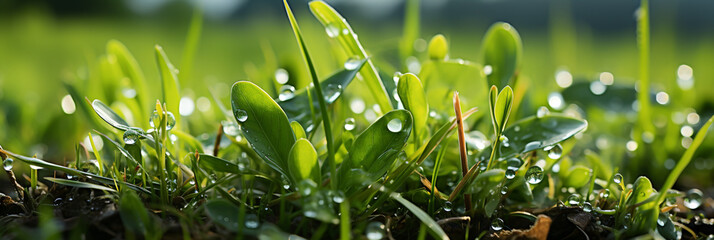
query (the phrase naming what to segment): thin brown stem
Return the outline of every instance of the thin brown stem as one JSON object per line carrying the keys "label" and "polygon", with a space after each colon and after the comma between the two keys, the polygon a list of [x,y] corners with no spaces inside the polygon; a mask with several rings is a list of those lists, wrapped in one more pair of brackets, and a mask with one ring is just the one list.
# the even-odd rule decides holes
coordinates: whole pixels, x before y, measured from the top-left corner
{"label": "thin brown stem", "polygon": [[214,144],[213,152],[213,156],[218,156],[219,149],[222,136],[223,132],[223,127],[222,123],[219,123],[219,126]]}
{"label": "thin brown stem", "polygon": [[[461,168],[464,179],[467,175],[468,170],[466,146],[465,141],[465,135],[464,131],[462,115],[459,96],[458,92],[454,92],[453,103],[456,116],[456,121],[458,126],[459,148],[460,152]],[[472,207],[471,198],[471,194],[464,194],[465,204],[465,208],[466,212],[470,212]]]}

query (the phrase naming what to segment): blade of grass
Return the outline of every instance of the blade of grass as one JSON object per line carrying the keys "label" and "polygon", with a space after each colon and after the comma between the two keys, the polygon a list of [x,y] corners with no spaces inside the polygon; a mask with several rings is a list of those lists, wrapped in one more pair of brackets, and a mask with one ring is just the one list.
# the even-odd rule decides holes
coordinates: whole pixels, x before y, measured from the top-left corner
{"label": "blade of grass", "polygon": [[324,2],[320,1],[313,1],[308,4],[314,16],[322,23],[329,35],[335,38],[347,55],[356,57],[360,59],[368,59],[367,62],[368,67],[363,68],[360,73],[374,98],[383,113],[390,112],[393,108],[389,99],[389,94],[384,86],[376,68],[372,62],[368,57],[366,52],[358,40],[357,36],[344,18],[334,9]]}
{"label": "blade of grass", "polygon": [[404,72],[408,72],[406,61],[406,57],[413,56],[414,43],[419,36],[420,20],[419,12],[420,10],[420,0],[407,0],[405,8],[405,13],[403,31],[403,35],[399,45],[399,50],[403,66],[402,71]]}
{"label": "blade of grass", "polygon": [[712,116],[700,129],[689,148],[685,152],[682,156],[680,160],[671,171],[662,187],[659,192],[659,195],[656,202],[659,206],[665,199],[668,190],[672,188],[674,184],[680,175],[692,159],[696,151],[704,140],[708,132],[710,127],[714,121],[714,116]]}
{"label": "blade of grass", "polygon": [[72,187],[82,188],[86,188],[99,190],[112,192],[116,192],[116,190],[114,189],[99,185],[90,183],[64,179],[49,177],[45,177],[46,180],[59,184]]}
{"label": "blade of grass", "polygon": [[[334,155],[332,131],[330,119],[325,100],[317,74],[306,46],[305,45],[297,22],[286,0],[283,0],[284,6],[292,27],[297,43],[301,50],[302,56],[311,75],[313,83],[319,103],[321,114],[322,112],[324,130],[327,143],[327,161],[330,166],[331,177],[333,181],[331,181],[333,189],[337,189],[337,181],[334,180],[337,174],[336,165]],[[390,108],[382,108],[385,109],[392,109]]]}
{"label": "blade of grass", "polygon": [[638,96],[638,103],[640,104],[639,113],[639,126],[641,126],[643,131],[647,132],[654,133],[654,127],[651,120],[650,103],[650,87],[649,66],[650,44],[649,7],[648,0],[641,0],[641,4],[637,16],[637,39],[639,50],[639,72],[640,76]]}
{"label": "blade of grass", "polygon": [[176,75],[178,71],[171,63],[168,58],[162,47],[157,44],[155,47],[157,63],[160,69],[161,82],[163,101],[167,106],[167,108],[163,110],[173,113],[175,117],[176,124],[174,128],[179,129],[181,115],[179,113],[180,94],[179,93],[179,83]]}
{"label": "blade of grass", "polygon": [[192,16],[183,51],[182,61],[180,66],[182,70],[179,74],[179,84],[186,84],[191,78],[193,63],[194,59],[200,39],[203,23],[203,12],[200,7],[196,7]]}
{"label": "blade of grass", "polygon": [[389,196],[399,202],[412,212],[416,217],[420,219],[425,226],[429,228],[431,235],[435,238],[444,240],[449,238],[442,228],[430,217],[430,215],[425,212],[420,208],[407,200],[401,197],[400,194],[392,192]]}
{"label": "blade of grass", "polygon": [[101,155],[96,147],[91,133],[88,133],[89,138],[92,149],[94,154],[97,159],[98,165],[99,175],[103,175],[103,167],[104,169],[102,158],[101,160]]}

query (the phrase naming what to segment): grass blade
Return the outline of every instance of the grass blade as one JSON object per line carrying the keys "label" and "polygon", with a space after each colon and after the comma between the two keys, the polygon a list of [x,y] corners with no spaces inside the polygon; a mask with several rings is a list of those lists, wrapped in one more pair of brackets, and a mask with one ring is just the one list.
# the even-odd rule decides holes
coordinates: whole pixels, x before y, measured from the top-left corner
{"label": "grass blade", "polygon": [[429,215],[417,206],[407,200],[403,198],[397,193],[391,193],[389,196],[399,202],[412,212],[415,216],[421,220],[423,224],[429,228],[430,232],[434,238],[439,239],[445,240],[449,239],[448,235],[444,231]]}
{"label": "grass blade", "polygon": [[359,41],[357,40],[357,36],[344,18],[334,9],[324,2],[320,1],[313,1],[308,4],[313,14],[322,24],[326,29],[329,36],[335,38],[345,52],[349,56],[353,56],[359,59],[367,59],[367,67],[362,69],[360,73],[364,80],[367,84],[370,91],[381,110],[385,113],[393,109],[389,99],[389,94],[384,86],[376,68],[372,62],[368,57],[366,52]]}
{"label": "grass blade", "polygon": [[99,185],[86,182],[83,182],[65,179],[49,177],[45,177],[46,180],[59,184],[72,187],[82,188],[86,188],[100,190],[112,192],[116,192],[116,190],[114,189]]}
{"label": "grass blade", "polygon": [[179,87],[178,79],[176,75],[178,71],[170,62],[162,47],[157,44],[155,47],[157,63],[160,69],[161,83],[163,95],[163,100],[162,102],[166,104],[167,109],[163,109],[172,113],[176,116],[176,124],[175,128],[179,129],[180,120],[179,107],[180,100]]}
{"label": "grass blade", "polygon": [[196,7],[193,14],[187,35],[186,40],[183,51],[182,61],[180,66],[182,70],[179,74],[179,84],[185,84],[191,77],[193,66],[194,56],[195,56],[200,39],[203,23],[203,11],[200,7]]}

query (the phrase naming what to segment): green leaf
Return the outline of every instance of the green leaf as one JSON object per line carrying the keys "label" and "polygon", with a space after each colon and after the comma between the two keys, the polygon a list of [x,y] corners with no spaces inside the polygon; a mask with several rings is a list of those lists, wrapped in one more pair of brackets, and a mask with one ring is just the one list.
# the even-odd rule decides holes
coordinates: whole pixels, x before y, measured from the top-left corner
{"label": "green leaf", "polygon": [[445,37],[441,34],[436,34],[430,41],[428,47],[428,55],[431,60],[440,61],[441,61],[445,60],[448,54],[448,43]]}
{"label": "green leaf", "polygon": [[[308,128],[308,126],[318,124],[313,121],[310,105],[310,101],[306,89],[302,89],[295,92],[292,98],[284,100],[277,100],[277,102],[284,111],[290,121],[296,121],[304,127],[314,131],[316,127]],[[323,92],[326,103],[331,104],[341,97],[344,90],[353,80],[366,61],[363,59],[354,61],[354,69],[344,69],[332,75],[320,83],[321,88]],[[316,91],[314,87],[310,87],[309,90],[311,94],[313,107],[315,109],[319,109],[319,102]],[[315,121],[320,122],[323,114],[319,111],[315,111]]]}
{"label": "green leaf", "polygon": [[130,127],[128,123],[108,106],[98,100],[94,100],[92,103],[92,106],[95,112],[105,121],[110,125],[120,130],[125,131],[129,129]]}
{"label": "green leaf", "polygon": [[111,145],[115,147],[124,157],[130,160],[135,164],[141,168],[143,170],[144,170],[142,165],[136,160],[128,150],[124,148],[117,142],[110,138],[104,134],[95,130],[95,132],[101,136],[104,140],[105,143],[111,143]]}
{"label": "green leaf", "polygon": [[492,189],[502,182],[505,177],[505,169],[491,169],[486,171],[482,172],[471,182],[469,187],[465,190],[464,194],[478,194],[484,199],[490,195],[491,195],[488,190]]}
{"label": "green leaf", "polygon": [[406,58],[414,55],[414,44],[418,37],[419,39],[420,19],[419,11],[420,5],[420,0],[406,0],[404,21],[403,34],[399,44],[399,50],[402,61],[402,63],[405,63]]}
{"label": "green leaf", "polygon": [[[422,64],[421,70],[418,75],[424,86],[426,93],[427,99],[443,99],[456,91],[469,94],[464,94],[460,97],[462,101],[462,107],[467,109],[474,107],[487,108],[487,97],[488,89],[486,81],[486,77],[482,69],[481,65],[471,62],[458,59],[452,59],[441,61],[427,61]],[[452,112],[453,106],[450,101],[432,101],[429,106],[433,109]]]}
{"label": "green leaf", "polygon": [[419,218],[424,225],[429,228],[430,232],[434,238],[439,239],[445,240],[449,239],[448,235],[444,231],[431,217],[430,215],[425,212],[420,208],[407,200],[403,198],[397,193],[391,193],[389,196],[399,202],[412,212],[417,218]]}
{"label": "green leaf", "polygon": [[565,178],[564,183],[565,186],[570,187],[579,188],[585,185],[589,180],[592,173],[592,169],[584,166],[575,166],[570,169],[568,174]]}
{"label": "green leaf", "polygon": [[182,142],[185,144],[189,151],[190,152],[198,151],[199,152],[204,152],[203,147],[200,141],[193,136],[189,134],[178,129],[175,129],[171,130],[172,135],[173,134]]}
{"label": "green leaf", "polygon": [[299,123],[295,121],[291,121],[290,124],[294,134],[295,134],[296,139],[302,139],[307,138],[307,136],[304,129],[303,128]]}
{"label": "green leaf", "polygon": [[643,234],[648,232],[656,227],[659,214],[659,205],[654,201],[648,199],[652,196],[656,194],[656,193],[649,179],[643,176],[636,179],[633,185],[633,190],[627,202],[629,206],[649,200],[647,203],[642,204],[636,208],[632,218],[631,226],[628,230],[627,235],[631,236]]}
{"label": "green leaf", "polygon": [[277,103],[264,91],[256,85],[247,81],[239,81],[232,86],[231,95],[231,104],[235,118],[242,127],[244,135],[255,151],[269,166],[282,174],[287,176],[287,161],[289,152],[295,141],[295,137],[286,115]]}
{"label": "green leaf", "polygon": [[205,154],[199,154],[199,162],[200,166],[206,169],[221,172],[237,174],[245,174],[253,172],[244,166],[242,167],[236,164],[220,158],[211,155]]}
{"label": "green leaf", "polygon": [[55,183],[67,186],[81,188],[86,188],[99,190],[112,192],[116,192],[116,190],[114,189],[99,185],[86,182],[75,181],[73,180],[64,179],[49,177],[45,177],[45,179]]}
{"label": "green leaf", "polygon": [[492,67],[491,73],[487,75],[488,85],[495,85],[500,89],[510,84],[512,79],[518,70],[522,53],[522,42],[518,33],[510,24],[502,22],[497,22],[491,26],[484,37],[482,47],[483,65]]}
{"label": "green leaf", "polygon": [[[375,181],[387,172],[406,143],[410,135],[413,125],[413,120],[411,114],[405,110],[395,110],[386,114],[376,121],[365,130],[355,139],[348,159],[343,162],[340,168],[341,172],[340,176],[341,178],[340,185],[346,184],[345,188],[348,190],[351,184],[355,184],[354,179],[366,178],[370,181]],[[364,176],[354,176],[352,169],[357,169],[361,170],[358,174],[367,174]]]}
{"label": "green leaf", "polygon": [[142,201],[137,194],[132,191],[125,191],[121,193],[119,201],[119,213],[122,221],[124,225],[131,231],[135,233],[141,233],[145,235],[148,234],[148,230],[151,224],[151,220],[149,214]]}
{"label": "green leaf", "polygon": [[63,83],[67,91],[70,95],[77,109],[79,109],[90,123],[95,126],[101,128],[105,130],[111,130],[111,128],[106,127],[100,119],[95,113],[91,104],[86,98],[83,98],[74,86],[68,83]]}
{"label": "green leaf", "polygon": [[[557,114],[552,114],[539,118],[533,116],[523,119],[513,124],[503,131],[503,135],[507,137],[507,144],[500,144],[500,158],[505,159],[524,153],[554,145],[565,140],[586,129],[588,125],[586,121]],[[488,160],[491,152],[491,146],[481,151],[478,160]]]}
{"label": "green leaf", "polygon": [[[114,56],[124,75],[131,81],[131,86],[137,91],[136,100],[142,113],[144,113],[143,109],[145,109],[146,100],[148,97],[145,77],[137,61],[124,45],[120,42],[116,40],[110,40],[107,44],[106,49],[107,53]],[[147,118],[142,118],[143,114],[140,116],[135,116],[140,119],[145,119]]]}
{"label": "green leaf", "polygon": [[[166,103],[166,111],[172,112],[176,117],[176,125],[180,124],[179,104],[180,102],[179,85],[177,76],[178,70],[172,65],[164,51],[162,47],[157,44],[155,47],[157,63],[160,69],[161,82],[163,97],[163,102]],[[180,129],[177,126],[176,129]]]}
{"label": "green leaf", "polygon": [[[326,29],[328,36],[336,40],[348,56],[353,56],[357,59],[368,59],[368,55],[358,40],[356,35],[348,23],[339,13],[326,3],[321,1],[313,1],[309,3],[310,9],[315,17],[319,20]],[[377,103],[382,111],[386,112],[393,109],[389,99],[389,94],[383,85],[377,70],[371,60],[367,60],[367,68],[363,68],[360,73]]]}
{"label": "green leaf", "polygon": [[[428,116],[429,108],[422,83],[417,76],[411,73],[408,73],[401,76],[398,83],[397,90],[399,96],[405,108],[410,111],[414,119],[414,130],[422,131],[427,129],[426,123]],[[414,137],[421,137],[417,135]]]}
{"label": "green leaf", "polygon": [[294,180],[297,183],[305,179],[311,179],[316,183],[321,183],[321,176],[317,153],[315,149],[307,139],[302,138],[297,140],[290,150],[288,158],[288,168],[291,176]]}
{"label": "green leaf", "polygon": [[502,132],[505,128],[509,118],[512,106],[513,100],[513,92],[510,86],[506,86],[499,94],[496,103],[494,107],[494,117],[498,124],[499,129],[498,133]]}
{"label": "green leaf", "polygon": [[494,85],[492,85],[489,91],[489,107],[492,125],[494,130],[494,133],[498,136],[501,131],[501,129],[499,125],[499,121],[496,118],[495,109],[497,101],[498,92],[498,88]]}
{"label": "green leaf", "polygon": [[233,204],[229,201],[225,199],[213,199],[206,202],[205,207],[207,215],[215,222],[220,225],[227,229],[235,231],[238,230],[240,208]]}

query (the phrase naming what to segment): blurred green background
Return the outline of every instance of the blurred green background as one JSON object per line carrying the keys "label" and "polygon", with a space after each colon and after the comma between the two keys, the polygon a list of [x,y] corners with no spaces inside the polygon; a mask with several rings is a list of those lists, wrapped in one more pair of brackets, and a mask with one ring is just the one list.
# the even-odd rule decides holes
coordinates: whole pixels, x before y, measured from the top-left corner
{"label": "blurred green background", "polygon": [[[176,67],[182,70],[183,50],[194,9],[202,9],[205,20],[191,71],[180,79],[182,94],[195,109],[186,115],[189,131],[196,136],[215,132],[223,116],[213,101],[209,89],[215,89],[226,105],[229,86],[235,81],[248,79],[269,90],[276,68],[289,71],[291,82],[298,88],[306,86],[309,81],[280,0],[196,0],[184,1],[152,0],[100,1],[0,0],[0,145],[9,150],[27,155],[35,154],[51,161],[62,162],[74,158],[76,144],[86,138],[90,125],[76,112],[63,110],[61,102],[67,93],[63,83],[77,84],[82,79],[95,79],[98,58],[104,54],[106,43],[112,39],[121,40],[134,55],[148,80],[150,99],[161,98],[160,84],[153,47],[161,44]],[[450,57],[479,62],[481,40],[489,25],[497,21],[510,22],[519,32],[525,47],[520,76],[530,80],[527,98],[520,111],[531,114],[540,106],[546,106],[549,93],[562,90],[555,80],[591,81],[612,75],[616,84],[633,85],[638,77],[638,57],[635,15],[640,1],[496,0],[423,0],[421,4],[421,29],[414,50],[423,52],[429,39],[438,32],[446,36],[450,45]],[[714,95],[711,90],[714,74],[714,15],[710,14],[714,2],[703,0],[670,1],[654,0],[651,4],[651,74],[654,92],[667,92],[667,110],[656,113],[659,120],[676,124],[676,129],[690,125],[694,132],[713,112]],[[403,68],[398,56],[398,44],[401,38],[405,2],[401,0],[339,0],[329,2],[349,21],[364,46],[382,71],[390,74]],[[307,0],[290,1],[297,16],[321,78],[342,67],[341,56],[333,51],[323,28],[307,9]],[[590,118],[590,132],[605,132],[628,139],[629,131],[617,127],[619,119],[605,116]],[[714,163],[709,157],[713,151],[714,140],[708,140],[689,169],[700,173],[691,176],[710,176]],[[688,132],[682,129],[682,135],[670,142],[668,160],[677,159],[685,149]],[[680,121],[680,117],[696,112],[702,121]],[[694,83],[692,87],[680,87],[683,79]],[[586,139],[596,143],[597,135]]]}

